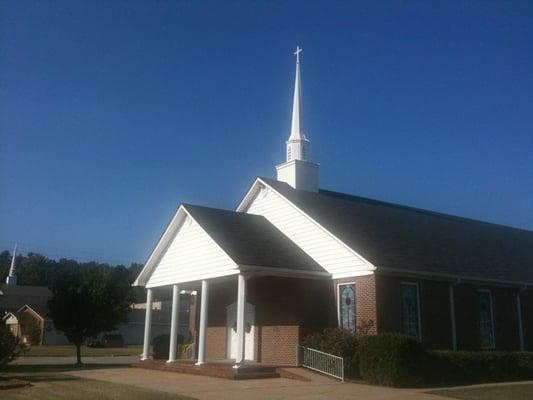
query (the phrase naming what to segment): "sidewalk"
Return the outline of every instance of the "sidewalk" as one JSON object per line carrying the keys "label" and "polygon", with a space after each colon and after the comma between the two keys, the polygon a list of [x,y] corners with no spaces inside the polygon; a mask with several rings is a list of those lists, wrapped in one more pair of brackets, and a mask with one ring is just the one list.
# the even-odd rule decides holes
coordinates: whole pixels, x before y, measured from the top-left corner
{"label": "sidewalk", "polygon": [[113,368],[115,369],[71,371],[65,373],[75,376],[103,381],[123,384],[187,396],[201,400],[218,399],[246,400],[279,399],[315,399],[396,400],[443,400],[443,397],[432,395],[415,390],[383,388],[369,385],[350,383],[344,383],[311,373],[309,376],[314,380],[307,382],[282,378],[238,381],[168,372],[145,370],[141,370],[134,368]]}

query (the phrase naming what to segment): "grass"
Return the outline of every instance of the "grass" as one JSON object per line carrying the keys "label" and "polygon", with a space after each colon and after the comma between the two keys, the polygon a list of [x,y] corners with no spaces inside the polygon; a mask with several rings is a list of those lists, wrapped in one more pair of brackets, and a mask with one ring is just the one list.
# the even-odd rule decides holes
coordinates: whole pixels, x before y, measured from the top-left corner
{"label": "grass", "polygon": [[529,384],[510,384],[490,386],[480,387],[461,388],[436,390],[427,393],[448,397],[456,399],[469,400],[529,400],[533,399],[533,384],[527,383]]}
{"label": "grass", "polygon": [[[81,351],[82,357],[97,356],[134,356],[142,353],[142,346],[129,346],[117,348],[95,348],[84,346],[82,346]],[[24,356],[45,357],[76,357],[76,348],[72,345],[62,345],[60,346],[32,346]]]}
{"label": "grass", "polygon": [[36,373],[16,377],[20,379],[28,380],[32,383],[31,387],[3,390],[0,397],[4,400],[60,400],[64,399],[73,400],[167,400],[183,400],[191,398],[167,393],[150,390],[119,384],[74,377],[72,376],[54,373]]}

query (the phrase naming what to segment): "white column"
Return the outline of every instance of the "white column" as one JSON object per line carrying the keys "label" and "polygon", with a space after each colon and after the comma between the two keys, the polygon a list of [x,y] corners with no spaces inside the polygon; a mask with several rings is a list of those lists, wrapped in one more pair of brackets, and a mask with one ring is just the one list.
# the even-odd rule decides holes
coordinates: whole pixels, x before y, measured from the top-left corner
{"label": "white column", "polygon": [[454,296],[454,284],[449,285],[449,292],[450,314],[451,331],[452,345],[452,350],[457,351],[456,325],[455,311]]}
{"label": "white column", "polygon": [[177,353],[177,340],[179,323],[179,317],[178,319],[179,311],[179,286],[174,283],[173,288],[172,305],[171,324],[170,337],[169,358],[167,362],[170,363],[176,361]]}
{"label": "white column", "polygon": [[238,274],[238,283],[237,306],[237,335],[238,339],[236,363],[233,368],[238,368],[244,364],[245,358],[245,320],[246,288],[246,280],[243,274]]}
{"label": "white column", "polygon": [[520,351],[524,351],[525,349],[523,331],[522,318],[521,295],[522,290],[519,290],[517,294],[517,307],[518,325],[519,339],[520,347]]}
{"label": "white column", "polygon": [[207,328],[208,310],[208,298],[209,282],[206,280],[202,280],[201,294],[200,317],[199,335],[198,352],[198,359],[196,365],[201,365],[205,363],[206,332]]}
{"label": "white column", "polygon": [[151,332],[152,310],[153,294],[152,289],[147,289],[146,308],[145,320],[144,339],[143,352],[141,360],[145,360],[149,358],[149,353],[151,337]]}

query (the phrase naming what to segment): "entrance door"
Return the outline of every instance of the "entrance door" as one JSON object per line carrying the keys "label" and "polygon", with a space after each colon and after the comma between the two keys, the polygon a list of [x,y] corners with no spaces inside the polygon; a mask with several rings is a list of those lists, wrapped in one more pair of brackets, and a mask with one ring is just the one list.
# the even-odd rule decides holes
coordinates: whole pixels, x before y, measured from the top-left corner
{"label": "entrance door", "polygon": [[[227,357],[231,359],[236,359],[237,355],[238,338],[237,331],[237,303],[235,302],[227,307]],[[247,302],[245,306],[245,360],[254,360],[254,333],[255,329],[254,325],[255,317],[255,307]]]}

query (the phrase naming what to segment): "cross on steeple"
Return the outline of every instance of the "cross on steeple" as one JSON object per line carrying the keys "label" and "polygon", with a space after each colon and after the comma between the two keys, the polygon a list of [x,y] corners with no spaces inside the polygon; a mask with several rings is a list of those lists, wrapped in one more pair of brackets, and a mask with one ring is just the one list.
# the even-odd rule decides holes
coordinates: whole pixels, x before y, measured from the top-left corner
{"label": "cross on steeple", "polygon": [[298,46],[297,47],[297,48],[295,52],[294,51],[294,55],[296,55],[296,62],[299,63],[300,57],[300,53],[304,50]]}

